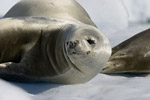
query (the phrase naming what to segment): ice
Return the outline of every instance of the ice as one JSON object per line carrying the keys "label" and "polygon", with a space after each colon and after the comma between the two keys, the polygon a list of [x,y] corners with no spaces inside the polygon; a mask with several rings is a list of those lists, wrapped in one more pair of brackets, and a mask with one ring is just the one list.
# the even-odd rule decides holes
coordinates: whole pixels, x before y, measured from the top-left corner
{"label": "ice", "polygon": [[[83,84],[76,85],[60,86],[58,88],[54,88],[46,91],[46,92],[39,94],[33,98],[35,99],[33,100],[148,100],[150,96],[148,90],[149,92],[149,81],[150,77],[142,78],[144,77],[137,77],[129,78],[121,76],[110,76],[102,74],[98,74],[94,79],[87,83]],[[138,84],[135,84],[136,83]]]}
{"label": "ice", "polygon": [[4,15],[14,4],[17,4],[15,3],[21,0],[1,0],[0,3],[0,15]]}
{"label": "ice", "polygon": [[113,47],[126,40],[140,32],[145,30],[149,28],[150,28],[150,24],[135,24],[133,25],[129,25],[129,27],[114,33],[108,33],[110,32],[106,33],[105,33],[109,40],[112,47]]}
{"label": "ice", "polygon": [[89,1],[85,0],[77,0],[85,9],[89,14],[93,21],[97,24],[99,29],[103,32],[106,33],[111,33],[109,32],[113,33],[125,28],[128,26],[128,14],[121,0],[87,0]]}
{"label": "ice", "polygon": [[27,93],[22,89],[13,85],[8,82],[1,80],[0,81],[0,100],[32,100],[28,93]]}
{"label": "ice", "polygon": [[129,21],[132,22],[143,22],[141,23],[149,21],[150,23],[150,0],[123,0],[124,3],[129,13]]}
{"label": "ice", "polygon": [[[5,83],[2,81],[0,81],[0,92],[1,90],[0,96],[0,100],[26,100],[149,100],[150,96],[150,91],[149,93],[150,88],[149,83],[150,85],[150,76],[127,76],[129,77],[121,76],[114,76],[102,74],[98,74],[97,76],[90,81],[84,84],[72,85],[63,85],[43,83],[10,83],[15,85],[17,86],[9,85],[10,86],[6,85],[9,83]],[[23,91],[17,88],[16,87],[16,86],[26,90],[26,93]],[[8,97],[5,99],[1,98],[3,97]]]}

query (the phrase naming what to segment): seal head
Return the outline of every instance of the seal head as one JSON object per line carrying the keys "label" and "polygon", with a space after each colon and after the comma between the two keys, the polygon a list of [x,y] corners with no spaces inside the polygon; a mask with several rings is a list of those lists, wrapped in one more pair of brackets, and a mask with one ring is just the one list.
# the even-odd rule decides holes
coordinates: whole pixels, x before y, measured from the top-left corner
{"label": "seal head", "polygon": [[69,76],[70,77],[67,81],[69,80],[74,83],[75,82],[85,82],[89,80],[99,73],[108,60],[111,54],[111,48],[108,39],[104,36],[102,32],[99,31],[99,30],[92,26],[86,25],[78,25],[72,27],[65,32],[65,34],[67,34],[65,41],[64,48],[64,52],[66,56],[65,56],[72,68],[70,68],[75,70],[70,70],[70,75],[67,75],[67,77]]}
{"label": "seal head", "polygon": [[77,24],[72,24],[68,25],[68,24],[61,28],[60,31],[56,33],[54,38],[54,36],[49,37],[48,44],[46,43],[43,44],[47,44],[47,48],[45,48],[45,49],[47,53],[43,54],[48,56],[49,63],[50,63],[55,72],[54,76],[43,77],[42,80],[46,80],[51,82],[58,83],[69,84],[84,83],[88,81],[98,74],[102,69],[108,60],[111,54],[111,48],[110,44],[108,40],[104,35],[103,33],[93,26],[83,24],[79,24],[75,23]]}

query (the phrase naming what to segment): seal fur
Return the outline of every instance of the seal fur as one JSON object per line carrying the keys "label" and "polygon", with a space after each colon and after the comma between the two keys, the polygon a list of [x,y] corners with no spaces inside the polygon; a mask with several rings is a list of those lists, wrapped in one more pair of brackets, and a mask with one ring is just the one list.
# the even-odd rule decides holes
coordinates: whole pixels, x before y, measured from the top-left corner
{"label": "seal fur", "polygon": [[108,40],[96,27],[89,25],[76,21],[72,21],[55,18],[35,17],[19,17],[15,18],[4,18],[0,20],[0,52],[0,77],[4,79],[13,81],[26,82],[41,81],[58,83],[69,84],[84,83],[91,79],[101,71],[103,66],[105,65],[109,58],[111,53],[111,48]]}
{"label": "seal fur", "polygon": [[96,27],[96,26],[90,18],[86,11],[74,0],[22,0],[11,8],[0,22],[1,27],[0,28],[0,37],[1,39],[0,44],[1,48],[0,52],[1,58],[0,63],[2,63],[0,66],[0,77],[4,79],[9,80],[23,82],[43,81],[50,82],[68,84],[83,83],[93,78],[96,74],[100,72],[110,56],[111,52],[111,48],[108,40]]}
{"label": "seal fur", "polygon": [[109,61],[105,67],[103,68],[102,73],[150,73],[150,44],[149,46],[150,40],[150,29],[149,29],[142,32],[141,32],[127,40],[121,43],[117,46],[112,49],[112,56],[111,56]]}
{"label": "seal fur", "polygon": [[74,20],[79,21],[86,24],[94,26],[96,26],[91,19],[85,10],[74,0],[43,0],[22,0],[15,5],[8,11],[4,17],[19,17],[30,16],[45,17],[56,18],[70,20]]}

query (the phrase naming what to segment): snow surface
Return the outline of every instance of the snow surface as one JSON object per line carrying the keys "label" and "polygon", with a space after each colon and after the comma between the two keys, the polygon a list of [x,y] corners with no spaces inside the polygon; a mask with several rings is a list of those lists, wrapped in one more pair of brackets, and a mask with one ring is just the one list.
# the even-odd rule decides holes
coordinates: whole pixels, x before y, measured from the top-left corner
{"label": "snow surface", "polygon": [[87,0],[89,1],[85,0],[77,0],[86,10],[89,14],[92,19],[98,26],[98,27],[102,32],[107,33],[113,33],[118,31],[119,30],[126,28],[128,25],[128,14],[126,8],[124,6],[122,1],[120,0]]}
{"label": "snow surface", "polygon": [[0,0],[0,15],[4,15],[14,4],[17,4],[15,3],[21,0]]}
{"label": "snow surface", "polygon": [[[65,85],[46,83],[24,83],[8,82],[1,80],[0,81],[0,100],[149,100],[150,96],[150,75],[112,75],[98,74],[97,76],[88,82],[84,84],[72,85]],[[106,34],[110,41],[112,45],[113,46],[114,46],[139,32],[144,30],[150,27],[150,24],[139,24],[133,25],[130,24],[128,28],[127,27],[128,19],[126,13],[127,13],[122,4],[121,1],[117,0],[113,0],[113,2],[110,0],[90,0],[92,1],[82,0],[83,1],[78,0],[86,9],[89,13],[94,21],[100,29],[101,30]],[[135,0],[123,0],[126,2],[125,4],[128,10],[132,9],[136,9],[134,7],[139,10],[144,11],[144,10],[143,6],[138,8],[138,6],[144,3],[149,0],[141,0],[142,2],[135,5],[133,4],[136,2],[130,2]],[[134,18],[129,17],[130,20],[135,20],[135,22],[139,22],[144,17],[137,17],[137,15],[141,15],[141,13],[137,12],[139,14],[135,15],[135,11],[134,11],[130,13],[129,11],[129,16],[133,13]],[[149,16],[150,12],[146,13],[148,14],[144,16]],[[132,3],[132,7],[127,5],[131,5]],[[146,20],[148,20],[148,17],[146,17]]]}
{"label": "snow surface", "polygon": [[105,33],[105,34],[108,38],[112,47],[113,47],[126,40],[138,33],[149,28],[150,28],[150,24],[144,23],[146,24],[137,24],[129,25],[129,27],[114,33],[109,32],[111,33],[107,32],[109,33]]}
{"label": "snow surface", "polygon": [[150,23],[150,0],[123,0],[124,3],[128,11],[129,15],[129,21],[132,22],[138,22],[136,21],[141,22],[145,22],[149,21]]}
{"label": "snow surface", "polygon": [[0,81],[0,100],[32,100],[28,93],[27,93],[22,89],[18,87],[13,85],[8,82],[1,80]]}
{"label": "snow surface", "polygon": [[[72,85],[65,85],[42,83],[16,83],[10,83],[15,85],[16,86],[8,85],[7,86],[8,83],[3,84],[5,83],[1,81],[0,80],[0,84],[2,89],[0,89],[0,100],[149,100],[150,96],[150,85],[149,87],[150,81],[150,76],[137,76],[139,75],[124,77],[126,76],[114,76],[102,74],[98,74],[97,76],[90,81],[84,84]],[[25,91],[18,89],[18,87],[19,87],[25,90]]]}

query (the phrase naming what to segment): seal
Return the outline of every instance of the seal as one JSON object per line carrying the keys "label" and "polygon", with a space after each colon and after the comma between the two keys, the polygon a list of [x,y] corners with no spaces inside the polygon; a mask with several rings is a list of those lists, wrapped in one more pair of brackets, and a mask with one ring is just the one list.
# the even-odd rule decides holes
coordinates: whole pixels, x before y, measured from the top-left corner
{"label": "seal", "polygon": [[87,82],[99,73],[108,60],[111,54],[111,47],[109,42],[102,32],[101,32],[94,26],[90,25],[77,21],[73,21],[55,18],[37,17],[14,17],[10,18],[6,18],[0,19],[0,64],[0,77],[6,80],[22,82],[30,82],[39,81],[59,83],[66,84],[74,84]]}
{"label": "seal", "polygon": [[117,46],[112,49],[112,56],[111,56],[109,61],[105,67],[103,68],[102,73],[134,73],[136,74],[140,73],[147,74],[145,73],[150,73],[150,44],[149,46],[150,38],[150,29],[143,31],[127,40],[123,42]]}
{"label": "seal", "polygon": [[14,17],[31,16],[36,16],[45,17],[56,18],[70,20],[74,20],[79,21],[86,24],[94,26],[96,26],[91,19],[85,10],[74,0],[43,0],[22,0],[15,5],[8,11],[4,17]]}
{"label": "seal", "polygon": [[0,77],[4,79],[9,80],[23,82],[43,81],[50,82],[68,84],[82,83],[86,82],[94,77],[98,73],[101,71],[103,66],[105,65],[109,58],[111,53],[111,48],[108,39],[104,35],[104,34],[97,29],[96,26],[90,18],[86,11],[74,0],[57,0],[22,0],[11,8],[0,22],[1,27],[0,30],[0,39],[1,37],[0,45],[2,49],[0,51],[0,64],[1,62]]}

